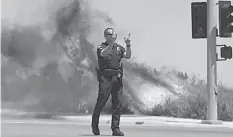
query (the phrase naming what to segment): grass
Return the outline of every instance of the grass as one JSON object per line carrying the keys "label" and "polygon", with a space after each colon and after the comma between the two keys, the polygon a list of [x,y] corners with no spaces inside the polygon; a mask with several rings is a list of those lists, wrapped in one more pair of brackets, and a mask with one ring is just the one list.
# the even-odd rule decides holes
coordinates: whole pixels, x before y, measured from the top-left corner
{"label": "grass", "polygon": [[[151,115],[160,116],[165,116],[182,118],[201,119],[203,120],[206,119],[207,111],[207,91],[206,84],[201,80],[196,79],[198,78],[194,78],[191,82],[191,89],[190,87],[187,89],[188,93],[186,94],[180,95],[178,99],[174,100],[168,97],[164,104],[160,104],[155,106],[153,110]],[[221,84],[219,85],[218,86],[218,105],[217,103],[218,109],[218,118],[219,120],[228,121],[233,121],[233,89],[226,88]]]}

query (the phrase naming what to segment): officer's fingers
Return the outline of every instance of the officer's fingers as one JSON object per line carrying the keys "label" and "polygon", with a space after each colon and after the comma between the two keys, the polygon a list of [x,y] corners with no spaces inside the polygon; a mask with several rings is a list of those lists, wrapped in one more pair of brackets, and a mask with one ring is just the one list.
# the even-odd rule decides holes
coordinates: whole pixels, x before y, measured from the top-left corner
{"label": "officer's fingers", "polygon": [[126,37],[124,37],[124,40],[126,40]]}
{"label": "officer's fingers", "polygon": [[131,33],[130,34],[129,32],[128,37],[130,37]]}

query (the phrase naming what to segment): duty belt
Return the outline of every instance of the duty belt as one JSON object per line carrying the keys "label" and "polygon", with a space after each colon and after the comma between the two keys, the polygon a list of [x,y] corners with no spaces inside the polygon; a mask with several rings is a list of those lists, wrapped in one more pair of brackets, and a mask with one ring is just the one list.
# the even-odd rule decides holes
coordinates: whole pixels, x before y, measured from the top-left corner
{"label": "duty belt", "polygon": [[101,72],[98,68],[97,70],[96,68],[97,74],[98,79],[102,76],[109,78],[116,76],[119,78],[121,78],[123,75],[122,69],[105,69],[102,71]]}

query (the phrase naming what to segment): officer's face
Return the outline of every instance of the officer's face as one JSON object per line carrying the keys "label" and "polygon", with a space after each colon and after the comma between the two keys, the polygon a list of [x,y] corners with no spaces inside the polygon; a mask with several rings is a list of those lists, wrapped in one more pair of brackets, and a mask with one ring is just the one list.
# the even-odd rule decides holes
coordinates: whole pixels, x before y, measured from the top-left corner
{"label": "officer's face", "polygon": [[114,42],[116,41],[117,35],[115,31],[111,29],[110,29],[106,31],[105,36],[106,40],[109,42],[115,43]]}

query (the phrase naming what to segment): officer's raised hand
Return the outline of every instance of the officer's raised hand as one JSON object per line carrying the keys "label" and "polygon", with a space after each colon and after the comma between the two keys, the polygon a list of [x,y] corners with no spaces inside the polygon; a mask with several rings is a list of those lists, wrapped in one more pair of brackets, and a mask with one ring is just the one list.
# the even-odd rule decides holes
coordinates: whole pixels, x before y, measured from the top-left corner
{"label": "officer's raised hand", "polygon": [[125,40],[126,45],[130,45],[131,40],[130,37],[130,33],[129,33],[128,37],[124,37],[124,42]]}
{"label": "officer's raised hand", "polygon": [[123,58],[128,59],[132,58],[131,57],[131,47],[130,49],[131,45],[130,33],[129,33],[128,37],[124,37],[124,40],[126,44],[126,48],[127,47],[125,51],[124,50]]}

